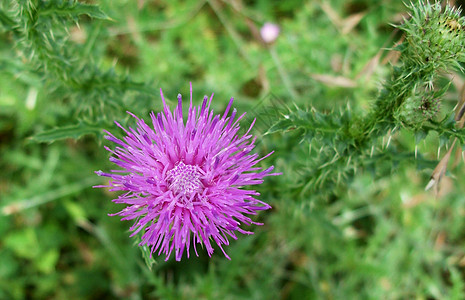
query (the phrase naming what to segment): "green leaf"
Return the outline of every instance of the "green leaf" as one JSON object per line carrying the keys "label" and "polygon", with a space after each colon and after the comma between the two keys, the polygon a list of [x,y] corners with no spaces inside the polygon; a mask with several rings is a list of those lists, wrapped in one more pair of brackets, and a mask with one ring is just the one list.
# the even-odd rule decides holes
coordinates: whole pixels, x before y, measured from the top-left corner
{"label": "green leaf", "polygon": [[149,270],[152,270],[152,267],[155,263],[156,265],[156,261],[152,256],[150,247],[145,244],[141,246],[139,246],[139,247],[142,253],[142,256]]}
{"label": "green leaf", "polygon": [[421,141],[425,139],[428,134],[428,132],[423,130],[419,130],[414,132],[415,140],[415,144],[418,145]]}
{"label": "green leaf", "polygon": [[84,135],[93,134],[97,136],[101,135],[104,128],[105,128],[103,122],[95,123],[90,123],[82,121],[75,125],[55,128],[54,129],[42,132],[32,137],[32,140],[36,142],[51,142],[62,139],[70,138],[74,139],[78,139]]}
{"label": "green leaf", "polygon": [[449,269],[452,286],[451,290],[450,299],[463,299],[465,296],[464,289],[464,285],[463,278],[460,273],[456,268],[449,268]]}
{"label": "green leaf", "polygon": [[29,259],[33,259],[38,255],[40,251],[36,234],[34,229],[30,227],[26,228],[12,232],[4,237],[4,243],[5,247],[12,250],[17,256]]}
{"label": "green leaf", "polygon": [[40,259],[34,261],[37,267],[37,269],[45,274],[49,274],[53,272],[55,269],[55,267],[59,257],[59,253],[57,249],[51,249],[41,254]]}
{"label": "green leaf", "polygon": [[12,252],[6,249],[2,249],[1,251],[0,249],[0,277],[3,278],[12,278],[14,274],[18,268],[18,262],[13,255]]}
{"label": "green leaf", "polygon": [[16,24],[4,11],[0,10],[0,24],[2,24],[6,29],[7,30],[13,30],[13,29],[16,25]]}
{"label": "green leaf", "polygon": [[92,18],[98,19],[109,20],[113,20],[109,16],[102,11],[98,6],[94,5],[84,4],[80,3],[66,4],[58,5],[50,3],[49,5],[44,8],[40,8],[40,15],[68,15],[72,16],[87,15]]}
{"label": "green leaf", "polygon": [[282,131],[299,130],[299,129],[304,131],[304,138],[306,138],[308,142],[311,142],[313,138],[317,137],[321,139],[326,138],[333,139],[341,133],[341,129],[348,125],[348,120],[344,125],[341,120],[345,120],[344,113],[334,113],[326,114],[313,111],[306,111],[299,109],[295,111],[285,115],[278,121],[270,127],[266,134],[269,134]]}
{"label": "green leaf", "polygon": [[280,120],[271,126],[265,134],[269,134],[277,132],[285,131],[290,129],[295,128],[291,120],[287,119],[282,119]]}
{"label": "green leaf", "polygon": [[74,12],[78,14],[85,14],[92,18],[106,20],[112,20],[106,13],[101,10],[98,6],[94,5],[82,4],[80,4],[75,7]]}
{"label": "green leaf", "polygon": [[80,204],[68,200],[63,202],[65,208],[70,215],[74,221],[74,222],[78,224],[82,222],[87,220],[87,215],[83,207],[79,205]]}

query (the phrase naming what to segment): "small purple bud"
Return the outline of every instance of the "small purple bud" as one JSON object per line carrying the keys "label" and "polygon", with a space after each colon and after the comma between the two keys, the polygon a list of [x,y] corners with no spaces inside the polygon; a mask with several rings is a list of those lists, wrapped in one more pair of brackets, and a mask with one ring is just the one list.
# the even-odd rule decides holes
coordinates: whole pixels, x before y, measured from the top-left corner
{"label": "small purple bud", "polygon": [[261,37],[265,43],[270,44],[274,42],[276,40],[279,35],[280,31],[280,27],[277,24],[269,23],[268,22],[264,24],[260,30],[260,33]]}

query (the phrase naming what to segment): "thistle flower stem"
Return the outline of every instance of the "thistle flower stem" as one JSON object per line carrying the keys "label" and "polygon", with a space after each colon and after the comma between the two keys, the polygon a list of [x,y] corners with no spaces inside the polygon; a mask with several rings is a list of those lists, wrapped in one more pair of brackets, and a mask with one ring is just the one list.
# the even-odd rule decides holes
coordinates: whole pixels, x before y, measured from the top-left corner
{"label": "thistle flower stem", "polygon": [[277,68],[280,76],[284,84],[290,95],[295,100],[298,96],[292,84],[289,76],[287,72],[283,66],[280,59],[274,46],[273,46],[268,47],[268,48],[273,61]]}
{"label": "thistle flower stem", "polygon": [[221,11],[221,8],[220,8],[215,0],[207,0],[208,3],[215,13],[222,24],[223,25],[230,36],[232,40],[238,49],[239,52],[245,59],[250,66],[254,66],[253,60],[252,60],[244,49],[244,44],[241,39],[240,36]]}

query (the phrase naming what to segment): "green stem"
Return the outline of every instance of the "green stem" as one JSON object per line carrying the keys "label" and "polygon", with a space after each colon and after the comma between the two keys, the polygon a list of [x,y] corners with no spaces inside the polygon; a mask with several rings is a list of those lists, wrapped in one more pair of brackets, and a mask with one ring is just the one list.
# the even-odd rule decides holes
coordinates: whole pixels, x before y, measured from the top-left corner
{"label": "green stem", "polygon": [[254,66],[254,64],[252,60],[244,49],[244,44],[241,39],[239,34],[235,30],[233,25],[231,25],[227,18],[224,15],[221,10],[221,9],[215,0],[208,0],[208,2],[220,21],[223,25],[238,49],[240,54],[244,57],[249,64],[250,66]]}
{"label": "green stem", "polygon": [[282,80],[292,99],[297,99],[298,97],[297,93],[295,90],[293,85],[287,72],[283,66],[279,57],[275,49],[276,48],[272,46],[268,47],[268,48],[273,61],[277,68],[280,76]]}
{"label": "green stem", "polygon": [[39,206],[44,204],[61,198],[78,192],[94,184],[98,183],[98,178],[92,177],[83,179],[82,181],[69,184],[43,194],[35,196],[25,200],[21,201],[15,201],[11,204],[1,207],[1,214],[6,216],[34,207]]}

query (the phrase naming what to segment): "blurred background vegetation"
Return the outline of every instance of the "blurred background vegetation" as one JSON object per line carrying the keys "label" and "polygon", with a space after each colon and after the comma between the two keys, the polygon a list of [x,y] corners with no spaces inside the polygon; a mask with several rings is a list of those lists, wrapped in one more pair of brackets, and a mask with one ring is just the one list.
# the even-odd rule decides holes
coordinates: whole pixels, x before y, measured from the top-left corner
{"label": "blurred background vegetation", "polygon": [[[462,157],[451,157],[449,177],[443,178],[438,193],[424,190],[432,171],[451,143],[432,134],[417,146],[413,133],[400,130],[389,144],[380,136],[380,146],[396,149],[404,155],[381,161],[375,170],[359,169],[348,186],[326,186],[324,191],[306,189],[306,167],[310,158],[318,154],[318,149],[310,149],[299,131],[264,135],[285,112],[297,106],[330,114],[351,108],[352,115],[361,115],[369,109],[396,61],[396,52],[389,50],[402,36],[391,24],[399,24],[406,12],[405,6],[398,0],[330,0],[326,1],[208,0],[164,1],[160,0],[42,1],[7,1],[0,4],[0,299],[420,299],[465,299],[465,184]],[[233,96],[239,112],[249,111],[243,127],[258,117],[254,133],[259,136],[258,153],[277,152],[262,165],[274,165],[283,176],[268,179],[258,189],[262,199],[274,207],[256,218],[266,225],[252,228],[254,235],[241,237],[226,249],[232,260],[227,260],[217,248],[211,259],[204,253],[179,262],[147,259],[145,250],[136,246],[137,239],[129,239],[129,223],[106,215],[122,209],[111,202],[116,194],[90,188],[103,182],[93,171],[111,168],[102,138],[102,129],[118,132],[112,121],[129,122],[126,109],[142,117],[162,108],[158,91],[160,87],[172,102],[180,91],[187,100],[190,81],[193,85],[194,101],[198,105],[205,94],[215,93],[213,107],[219,113]],[[442,104],[442,112],[450,112],[456,104],[464,81],[464,74],[453,74],[453,83]],[[282,31],[274,44],[261,42],[259,30],[266,21],[278,24]]]}

